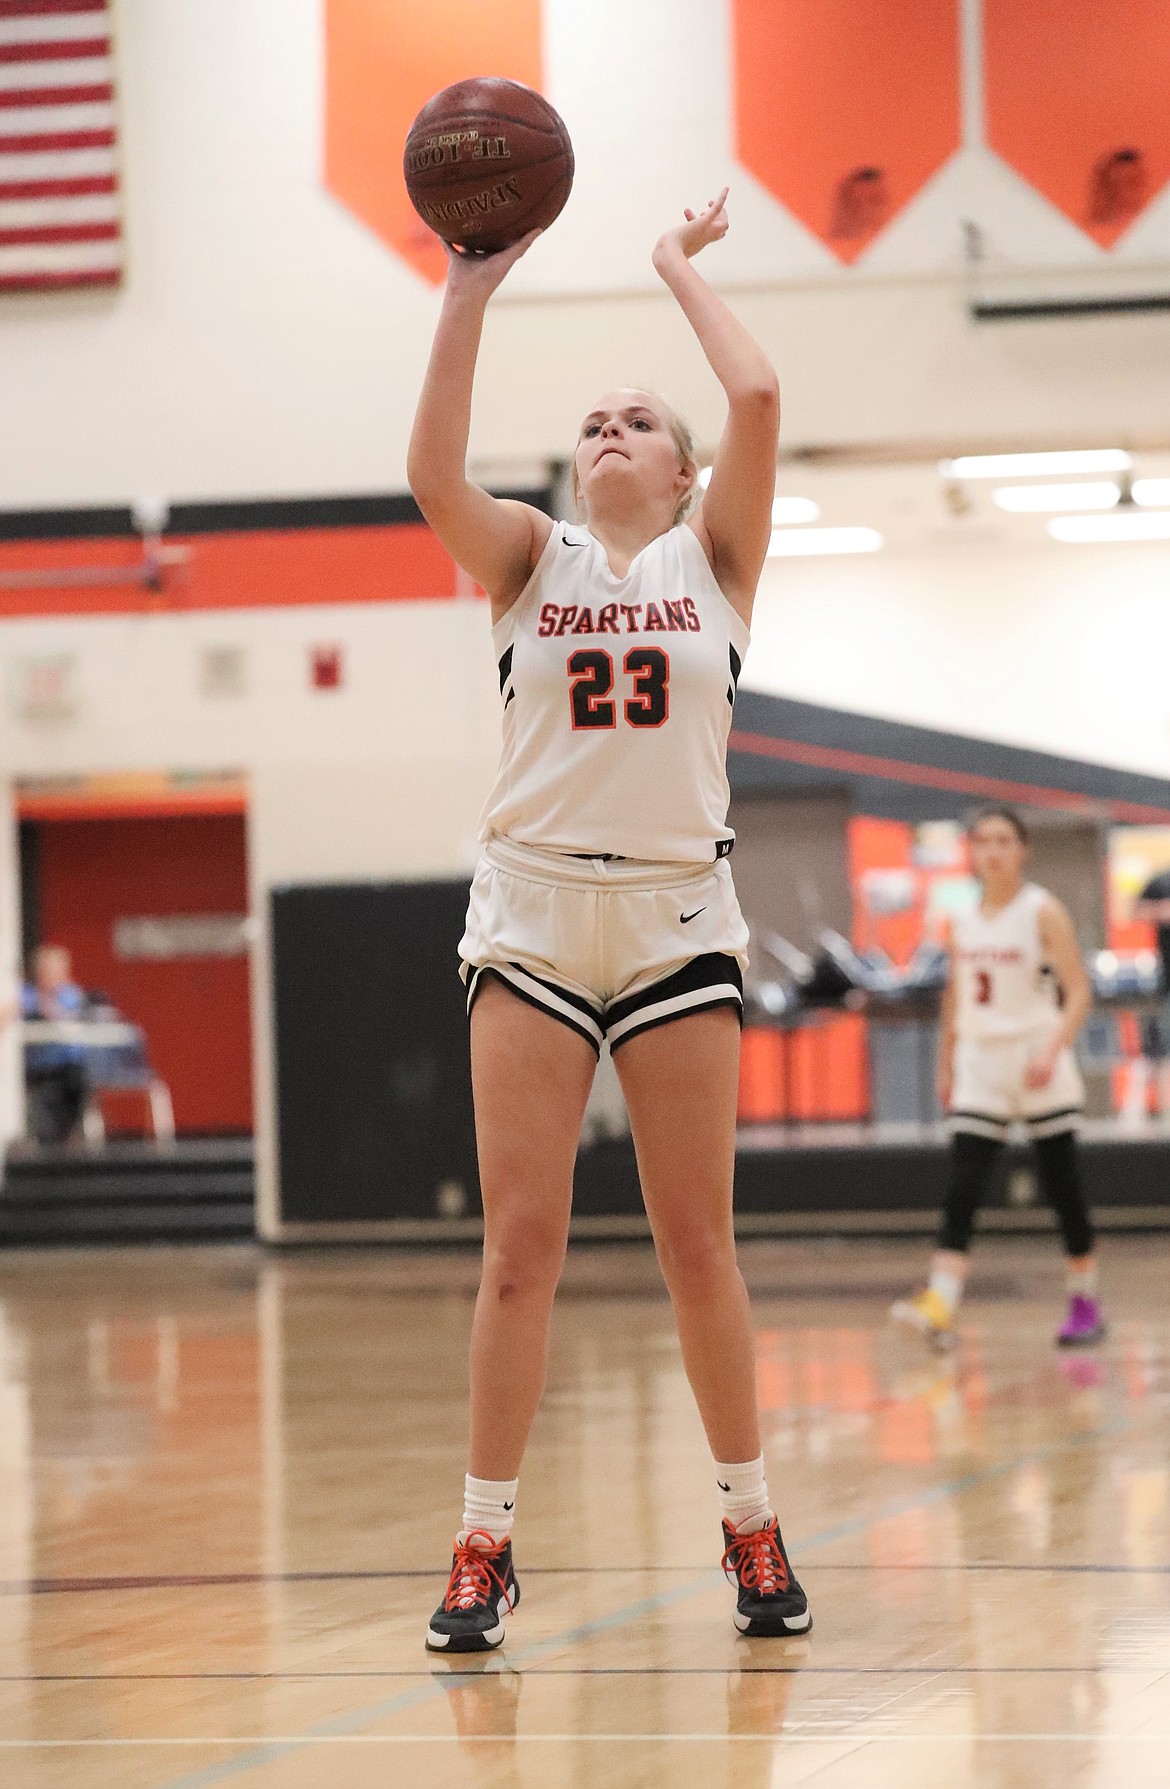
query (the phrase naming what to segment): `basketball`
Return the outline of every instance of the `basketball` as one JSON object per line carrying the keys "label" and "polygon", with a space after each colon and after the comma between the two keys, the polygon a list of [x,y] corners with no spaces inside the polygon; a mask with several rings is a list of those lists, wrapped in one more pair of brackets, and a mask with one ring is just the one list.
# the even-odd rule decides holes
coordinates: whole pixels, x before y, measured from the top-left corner
{"label": "basketball", "polygon": [[462,248],[489,255],[508,247],[535,228],[547,228],[563,209],[572,187],[575,157],[566,127],[556,110],[535,90],[506,78],[480,77],[455,83],[438,93],[420,110],[407,135],[403,169],[409,197],[423,221],[445,241]]}

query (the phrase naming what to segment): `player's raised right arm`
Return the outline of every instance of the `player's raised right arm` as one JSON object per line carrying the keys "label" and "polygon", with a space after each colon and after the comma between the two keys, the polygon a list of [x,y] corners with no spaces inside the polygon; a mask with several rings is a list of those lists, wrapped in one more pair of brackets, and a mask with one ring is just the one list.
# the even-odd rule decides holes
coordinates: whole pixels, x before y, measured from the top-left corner
{"label": "player's raised right arm", "polygon": [[549,537],[550,519],[526,503],[493,498],[467,478],[466,465],[474,376],[487,301],[505,275],[535,239],[535,231],[513,247],[491,256],[464,255],[448,249],[449,271],[444,300],[415,417],[407,460],[408,481],[425,519],[454,558],[491,596],[494,618],[505,612],[522,590]]}

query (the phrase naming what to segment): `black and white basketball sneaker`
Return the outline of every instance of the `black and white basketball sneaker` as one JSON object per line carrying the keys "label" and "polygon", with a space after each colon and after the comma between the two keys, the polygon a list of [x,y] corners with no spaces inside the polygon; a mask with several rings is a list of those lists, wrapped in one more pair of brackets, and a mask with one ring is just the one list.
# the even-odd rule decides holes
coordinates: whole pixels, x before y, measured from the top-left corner
{"label": "black and white basketball sneaker", "polygon": [[505,1638],[504,1616],[518,1605],[520,1592],[513,1568],[510,1538],[496,1544],[486,1532],[472,1531],[463,1542],[456,1540],[451,1572],[444,1599],[431,1619],[425,1645],[431,1651],[468,1652],[495,1649]]}
{"label": "black and white basketball sneaker", "polygon": [[722,1563],[726,1577],[739,1589],[734,1620],[738,1631],[749,1636],[797,1636],[809,1633],[813,1622],[805,1593],[793,1575],[776,1519],[773,1514],[763,1528],[743,1535],[729,1522],[723,1521],[725,1548]]}

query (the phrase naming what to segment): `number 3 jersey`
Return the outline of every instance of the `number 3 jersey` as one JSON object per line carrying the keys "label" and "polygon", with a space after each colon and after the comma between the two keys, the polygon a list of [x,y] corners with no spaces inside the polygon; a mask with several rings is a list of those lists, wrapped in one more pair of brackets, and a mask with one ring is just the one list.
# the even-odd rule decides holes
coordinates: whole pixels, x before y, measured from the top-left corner
{"label": "number 3 jersey", "polygon": [[669,862],[710,862],[730,849],[726,747],[740,668],[750,631],[720,591],[697,535],[683,524],[649,542],[621,578],[611,573],[603,544],[582,527],[557,522],[525,591],[493,629],[503,705],[503,748],[497,777],[481,818],[480,839],[501,836],[545,849]]}
{"label": "number 3 jersey", "polygon": [[977,909],[956,918],[952,927],[956,1033],[960,1040],[987,1042],[1011,1040],[1050,1030],[1059,1008],[1056,978],[1047,964],[1040,931],[1040,913],[1051,897],[1042,887],[1028,882],[1006,906],[990,916]]}

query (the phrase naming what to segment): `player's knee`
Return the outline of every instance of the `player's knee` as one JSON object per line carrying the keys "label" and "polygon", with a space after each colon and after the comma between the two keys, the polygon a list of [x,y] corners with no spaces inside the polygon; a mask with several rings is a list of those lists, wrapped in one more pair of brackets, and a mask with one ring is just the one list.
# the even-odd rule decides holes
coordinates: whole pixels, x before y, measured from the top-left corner
{"label": "player's knee", "polygon": [[566,1248],[566,1238],[562,1229],[535,1223],[512,1228],[488,1238],[484,1254],[484,1282],[498,1303],[507,1305],[538,1293],[551,1296],[563,1266]]}
{"label": "player's knee", "polygon": [[701,1295],[731,1272],[736,1271],[734,1236],[730,1224],[715,1224],[688,1223],[656,1229],[655,1240],[658,1258],[663,1274],[672,1293]]}
{"label": "player's knee", "polygon": [[1074,1258],[1092,1253],[1095,1241],[1095,1234],[1081,1180],[1075,1135],[1071,1130],[1034,1141],[1042,1187],[1058,1218],[1066,1252]]}
{"label": "player's knee", "polygon": [[952,1138],[950,1175],[937,1246],[943,1250],[964,1253],[969,1249],[976,1215],[1002,1147],[1000,1142],[969,1132],[959,1132]]}

